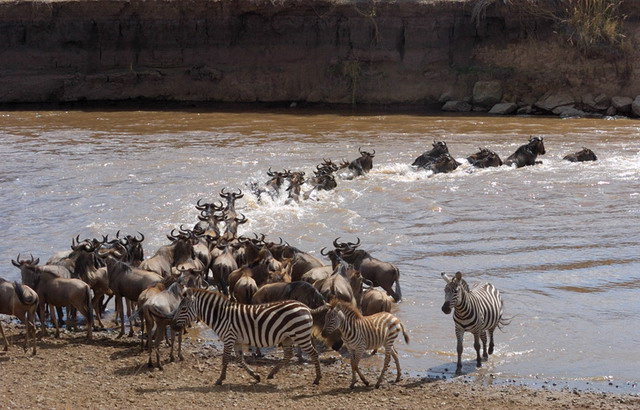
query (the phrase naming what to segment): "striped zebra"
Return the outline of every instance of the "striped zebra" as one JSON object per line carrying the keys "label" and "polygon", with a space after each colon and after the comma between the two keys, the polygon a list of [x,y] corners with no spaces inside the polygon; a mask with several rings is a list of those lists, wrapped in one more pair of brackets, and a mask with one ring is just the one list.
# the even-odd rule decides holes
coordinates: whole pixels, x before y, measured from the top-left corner
{"label": "striped zebra", "polygon": [[175,328],[183,328],[196,319],[201,320],[213,329],[224,344],[222,371],[215,385],[221,385],[226,376],[227,367],[235,352],[235,361],[259,383],[261,377],[245,364],[242,349],[244,345],[259,347],[272,347],[282,344],[284,352],[284,359],[274,367],[267,377],[272,379],[277,372],[289,362],[293,355],[292,345],[297,345],[310,356],[315,365],[316,377],[313,383],[317,385],[321,378],[319,358],[311,340],[313,321],[311,311],[306,305],[293,300],[255,305],[247,305],[234,302],[219,292],[200,289],[188,288],[185,296],[175,313],[172,325]]}
{"label": "striped zebra", "polygon": [[[499,292],[492,284],[488,283],[475,284],[471,289],[463,278],[461,272],[457,272],[452,280],[444,273],[440,274],[447,283],[445,290],[445,300],[441,310],[448,315],[454,308],[455,312],[453,316],[457,341],[457,353],[458,357],[456,371],[456,375],[460,375],[462,366],[461,361],[464,333],[469,332],[474,335],[474,345],[477,355],[477,367],[481,367],[480,345],[479,340],[483,342],[483,356],[486,360],[489,354],[493,354],[494,346],[493,332],[496,328],[509,323],[502,318],[503,310],[503,302]],[[489,349],[487,355],[486,332],[489,332]]]}
{"label": "striped zebra", "polygon": [[387,312],[382,312],[369,316],[363,316],[358,309],[349,303],[334,299],[329,303],[330,307],[325,317],[325,324],[323,328],[323,335],[339,330],[342,335],[342,339],[351,356],[352,379],[350,389],[354,388],[356,381],[356,372],[367,387],[369,383],[360,370],[358,364],[366,350],[377,349],[384,346],[385,350],[385,357],[383,367],[375,387],[379,388],[392,356],[397,368],[396,382],[400,381],[401,373],[399,359],[393,344],[401,331],[406,343],[409,344],[409,338],[402,323],[393,315]]}

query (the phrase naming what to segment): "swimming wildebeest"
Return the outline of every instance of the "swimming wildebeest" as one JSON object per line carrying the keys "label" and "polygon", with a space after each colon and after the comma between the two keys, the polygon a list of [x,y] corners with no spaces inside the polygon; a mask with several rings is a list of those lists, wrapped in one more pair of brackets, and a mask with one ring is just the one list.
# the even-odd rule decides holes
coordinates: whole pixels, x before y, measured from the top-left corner
{"label": "swimming wildebeest", "polygon": [[478,152],[473,154],[466,158],[469,163],[473,166],[479,168],[498,167],[502,165],[503,163],[499,156],[494,152],[488,149],[484,148],[479,148]]}
{"label": "swimming wildebeest", "polygon": [[540,161],[536,161],[537,155],[543,155],[546,153],[543,141],[543,137],[531,137],[528,143],[520,146],[517,150],[504,161],[504,164],[510,166],[514,164],[518,168],[542,163]]}
{"label": "swimming wildebeest", "polygon": [[572,162],[597,161],[597,157],[593,151],[585,147],[583,147],[581,151],[566,155],[563,159]]}

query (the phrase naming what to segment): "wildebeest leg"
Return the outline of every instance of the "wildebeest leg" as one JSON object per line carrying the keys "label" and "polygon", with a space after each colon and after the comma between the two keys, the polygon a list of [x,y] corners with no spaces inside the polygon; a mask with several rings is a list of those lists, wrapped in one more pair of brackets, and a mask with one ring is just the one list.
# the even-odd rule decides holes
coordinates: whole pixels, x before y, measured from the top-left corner
{"label": "wildebeest leg", "polygon": [[272,379],[278,371],[287,365],[293,356],[293,351],[292,347],[291,340],[286,340],[282,342],[284,354],[283,360],[278,363],[272,370],[269,374],[267,378]]}
{"label": "wildebeest leg", "polygon": [[483,355],[482,356],[485,360],[488,359],[487,348],[487,339],[486,332],[484,331],[480,333],[480,338],[482,342],[483,351]]}
{"label": "wildebeest leg", "polygon": [[95,313],[95,317],[97,320],[100,327],[100,329],[104,329],[104,326],[101,319],[101,299],[103,298],[103,294],[99,296],[94,296],[92,303],[93,308]]}
{"label": "wildebeest leg", "polygon": [[481,362],[480,347],[480,343],[479,338],[480,340],[480,335],[479,333],[475,333],[474,336],[474,349],[476,350],[477,356],[477,360],[476,367],[481,367]]}
{"label": "wildebeest leg", "polygon": [[51,319],[54,325],[56,330],[55,337],[58,338],[60,337],[59,326],[58,320],[55,314],[55,308],[54,306],[50,304],[49,306],[49,310],[51,313]]}
{"label": "wildebeest leg", "polygon": [[129,323],[130,329],[128,335],[128,337],[134,337],[133,322],[131,317],[132,315],[132,302],[127,299],[124,300],[126,300],[127,308],[127,315]]}
{"label": "wildebeest leg", "polygon": [[36,355],[37,350],[36,345],[36,339],[35,316],[35,311],[33,310],[29,310],[26,315],[26,322],[27,332],[31,332],[32,343],[33,345],[32,355]]}
{"label": "wildebeest leg", "polygon": [[153,362],[152,358],[153,346],[155,342],[154,333],[156,326],[151,324],[148,328],[147,345],[146,347],[148,352],[148,366],[149,368],[153,368]]}
{"label": "wildebeest leg", "polygon": [[160,359],[160,356],[159,347],[163,338],[164,330],[164,325],[159,324],[161,323],[157,323],[154,327],[154,332],[155,340],[154,347],[156,354],[156,359],[157,365],[160,370],[164,370],[163,369]]}
{"label": "wildebeest leg", "polygon": [[38,307],[38,315],[40,320],[41,328],[41,337],[43,337],[47,336],[45,313],[45,303],[41,302],[40,303]]}
{"label": "wildebeest leg", "polygon": [[1,321],[0,324],[0,332],[2,336],[4,343],[4,350],[5,352],[8,351],[8,341],[5,335],[2,325]]}
{"label": "wildebeest leg", "polygon": [[[64,314],[63,313],[62,307],[56,307],[55,310],[57,313],[59,320],[60,325],[67,325],[64,319],[63,318]],[[49,313],[51,315],[53,315],[53,311],[51,309]],[[53,319],[52,322],[53,324]]]}
{"label": "wildebeest leg", "polygon": [[488,330],[489,336],[489,345],[488,354],[491,355],[493,354],[494,350],[494,329],[490,329]]}
{"label": "wildebeest leg", "polygon": [[125,331],[124,312],[122,298],[121,296],[116,296],[116,309],[118,313],[117,316],[119,316],[120,320],[120,328],[121,328],[120,332],[116,338],[120,338],[124,335]]}
{"label": "wildebeest leg", "polygon": [[255,354],[254,352],[255,357],[261,358],[265,356],[264,355],[261,351],[259,347],[256,347],[255,350]]}
{"label": "wildebeest leg", "polygon": [[456,329],[457,345],[457,358],[456,375],[460,375],[462,366],[461,359],[462,354],[463,350],[463,344],[464,332],[462,331],[457,331]]}
{"label": "wildebeest leg", "polygon": [[237,362],[242,368],[246,370],[249,375],[252,376],[258,383],[260,380],[260,376],[258,375],[249,367],[248,366],[244,360],[244,356],[241,344],[237,343],[234,347],[235,353],[235,357]]}
{"label": "wildebeest leg", "polygon": [[352,380],[350,387],[352,389],[354,388],[357,380],[356,377],[356,373],[357,373],[366,387],[369,383],[362,373],[359,368],[359,363],[362,353],[357,350],[352,350],[351,355]]}

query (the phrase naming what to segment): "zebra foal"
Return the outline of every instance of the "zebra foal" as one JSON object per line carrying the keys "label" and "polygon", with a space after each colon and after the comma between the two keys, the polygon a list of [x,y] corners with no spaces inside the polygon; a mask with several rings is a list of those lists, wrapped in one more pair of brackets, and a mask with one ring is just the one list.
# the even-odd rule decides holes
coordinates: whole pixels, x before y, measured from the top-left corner
{"label": "zebra foal", "polygon": [[[479,341],[482,340],[483,348],[483,358],[488,360],[488,355],[492,354],[494,349],[493,333],[496,328],[509,324],[506,320],[502,318],[503,310],[503,302],[499,292],[492,284],[488,283],[475,284],[471,289],[462,276],[461,272],[457,272],[452,279],[444,273],[440,274],[447,283],[445,289],[445,301],[441,309],[446,315],[454,311],[453,316],[457,341],[457,360],[456,375],[460,375],[462,367],[461,358],[463,350],[463,340],[465,331],[474,334],[474,345],[477,355],[476,367],[481,367],[480,345]],[[487,331],[489,335],[489,348],[487,352]]]}
{"label": "zebra foal", "polygon": [[400,332],[402,332],[405,342],[409,344],[409,338],[402,323],[393,315],[387,312],[382,312],[369,316],[363,316],[359,310],[351,304],[333,298],[329,305],[329,309],[326,315],[322,334],[328,334],[337,330],[341,331],[343,343],[349,351],[351,358],[352,379],[350,387],[353,389],[356,383],[356,372],[365,385],[370,384],[359,369],[359,362],[366,350],[377,349],[384,346],[385,350],[384,364],[375,387],[379,387],[388,368],[390,360],[393,356],[397,371],[396,382],[400,381],[401,373],[399,359],[394,344]]}
{"label": "zebra foal", "polygon": [[219,292],[200,289],[188,288],[182,301],[174,314],[172,328],[182,328],[197,319],[201,320],[214,330],[224,344],[221,374],[215,385],[221,385],[226,376],[228,363],[235,357],[235,361],[257,381],[261,378],[245,363],[242,348],[244,344],[260,348],[282,345],[285,358],[272,369],[267,378],[272,379],[277,372],[289,362],[293,355],[293,346],[297,345],[311,358],[315,365],[316,377],[313,384],[319,384],[321,377],[319,358],[311,340],[313,321],[311,310],[305,305],[296,301],[286,301],[254,305],[247,305],[234,302]]}

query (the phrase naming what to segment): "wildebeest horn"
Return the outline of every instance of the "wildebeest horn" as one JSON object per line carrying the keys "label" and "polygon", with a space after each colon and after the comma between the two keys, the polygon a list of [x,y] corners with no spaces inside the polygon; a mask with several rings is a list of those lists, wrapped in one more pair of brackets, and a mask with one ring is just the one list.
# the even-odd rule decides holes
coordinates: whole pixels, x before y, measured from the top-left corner
{"label": "wildebeest horn", "polygon": [[267,172],[267,175],[271,177],[274,177],[275,175],[273,171],[272,172],[271,168],[270,166]]}
{"label": "wildebeest horn", "polygon": [[20,255],[19,253],[16,259],[17,260],[13,260],[13,258],[11,261],[13,265],[19,268],[21,267],[20,262],[19,264],[20,259]]}
{"label": "wildebeest horn", "polygon": [[207,217],[202,215],[198,215],[198,219],[201,221],[207,221],[208,219]]}
{"label": "wildebeest horn", "polygon": [[119,238],[120,231],[119,229],[116,233],[116,238]]}
{"label": "wildebeest horn", "polygon": [[36,258],[34,261],[34,258],[32,254],[30,254],[30,262],[34,265],[38,265],[39,261],[40,261],[39,258]]}
{"label": "wildebeest horn", "polygon": [[371,153],[369,155],[372,157],[376,156],[375,155],[375,149],[373,149]]}
{"label": "wildebeest horn", "polygon": [[359,147],[358,150],[361,155],[365,154],[366,152],[367,151],[363,151],[362,152],[361,147]]}
{"label": "wildebeest horn", "polygon": [[101,235],[103,236],[103,240],[102,240],[101,244],[104,244],[108,242],[108,235]]}
{"label": "wildebeest horn", "polygon": [[203,200],[202,199],[201,197],[197,202],[196,206],[195,206],[197,210],[202,210],[206,209],[206,205],[202,205],[199,203]]}
{"label": "wildebeest horn", "polygon": [[145,237],[144,236],[141,232],[138,231],[138,234],[140,234],[140,239],[137,239],[137,236],[133,238],[138,242],[143,242]]}
{"label": "wildebeest horn", "polygon": [[340,248],[344,245],[343,244],[339,244],[338,241],[340,238],[341,237],[336,237],[338,238],[334,239],[333,244],[335,248]]}
{"label": "wildebeest horn", "polygon": [[185,224],[181,224],[179,230],[181,234],[191,234],[191,232],[187,227],[185,230],[184,225]]}
{"label": "wildebeest horn", "polygon": [[350,248],[355,248],[359,246],[360,244],[360,239],[361,238],[357,237],[357,243],[347,242],[347,244],[348,244]]}
{"label": "wildebeest horn", "polygon": [[241,218],[236,217],[234,220],[239,224],[242,224],[247,222],[247,218],[242,214],[240,213]]}
{"label": "wildebeest horn", "polygon": [[232,194],[225,192],[226,187],[225,189],[224,186],[220,192],[220,196],[226,198],[227,198]]}
{"label": "wildebeest horn", "polygon": [[327,256],[329,252],[325,253],[324,254],[324,250],[327,248],[325,247],[323,247],[320,251],[321,255],[326,256]]}
{"label": "wildebeest horn", "polygon": [[79,233],[76,238],[76,244],[79,244],[81,242],[79,237]]}
{"label": "wildebeest horn", "polygon": [[241,189],[238,189],[239,192],[237,194],[235,193],[230,194],[236,199],[242,198],[245,195],[243,194]]}

